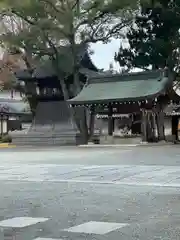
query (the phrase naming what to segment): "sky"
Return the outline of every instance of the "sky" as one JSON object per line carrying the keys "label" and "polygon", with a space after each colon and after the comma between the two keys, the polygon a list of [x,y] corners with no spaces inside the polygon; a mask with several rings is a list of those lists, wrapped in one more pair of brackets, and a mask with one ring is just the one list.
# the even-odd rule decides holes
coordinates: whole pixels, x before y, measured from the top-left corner
{"label": "sky", "polygon": [[[115,70],[119,71],[120,69],[119,63],[115,62],[114,60],[114,56],[116,52],[118,52],[120,45],[120,40],[116,39],[113,39],[110,43],[106,44],[103,44],[99,42],[94,44],[91,44],[91,49],[93,50],[94,54],[91,55],[91,58],[96,67],[100,69],[109,70],[109,66],[111,62],[113,65],[114,70]],[[142,71],[141,69],[135,68],[130,71],[131,72],[135,72]],[[128,45],[127,41],[124,40],[122,43],[124,47],[128,47]]]}
{"label": "sky", "polygon": [[108,70],[109,68],[110,63],[112,63],[114,68],[114,69],[119,70],[119,64],[117,63],[113,60],[116,51],[117,53],[120,46],[120,40],[112,40],[111,42],[107,44],[103,44],[99,42],[94,44],[91,44],[91,48],[93,51],[95,53],[91,55],[91,58],[94,64],[100,69]]}

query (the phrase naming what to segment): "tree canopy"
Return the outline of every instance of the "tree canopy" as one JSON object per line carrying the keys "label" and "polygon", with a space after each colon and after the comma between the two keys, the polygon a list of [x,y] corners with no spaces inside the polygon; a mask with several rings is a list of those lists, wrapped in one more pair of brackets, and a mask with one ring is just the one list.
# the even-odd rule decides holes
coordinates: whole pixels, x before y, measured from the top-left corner
{"label": "tree canopy", "polygon": [[[9,0],[2,1],[1,12],[2,19],[15,18],[21,20],[21,26],[18,32],[16,28],[16,33],[13,31],[9,31],[8,38],[2,40],[11,42],[13,36],[13,43],[15,35],[16,35],[16,44],[31,46],[33,52],[35,52],[39,49],[43,50],[43,46],[38,44],[45,43],[45,50],[47,50],[47,45],[55,45],[72,44],[73,39],[77,43],[81,42],[85,43],[101,41],[106,42],[113,36],[117,36],[120,34],[120,30],[126,26],[132,18],[131,6],[133,1],[123,1],[111,0],[113,1],[95,0],[88,1],[66,0],[63,1],[59,0],[27,0],[22,3],[17,0],[13,1]],[[9,38],[10,32],[11,34],[11,38]],[[38,45],[38,49],[36,49],[36,45]],[[7,36],[3,34],[4,37]]]}
{"label": "tree canopy", "polygon": [[160,0],[156,0],[148,2],[141,5],[141,9],[140,13],[136,16],[135,21],[131,25],[127,32],[127,38],[129,45],[128,49],[121,45],[119,51],[115,56],[115,60],[119,62],[120,66],[125,67],[129,70],[135,67],[143,69],[147,69],[149,68],[156,69],[168,67],[168,68],[177,72],[179,71],[180,47],[180,34],[179,30],[180,22],[180,1]]}

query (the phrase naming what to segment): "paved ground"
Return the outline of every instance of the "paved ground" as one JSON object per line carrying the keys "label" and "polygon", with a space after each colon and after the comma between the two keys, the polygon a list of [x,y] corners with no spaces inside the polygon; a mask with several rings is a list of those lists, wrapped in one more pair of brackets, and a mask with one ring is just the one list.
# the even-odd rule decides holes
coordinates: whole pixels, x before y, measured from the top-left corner
{"label": "paved ground", "polygon": [[180,233],[180,145],[160,147],[130,147],[85,149],[81,148],[38,149],[32,148],[0,150],[0,182],[1,186],[0,199],[0,223],[1,229],[0,240],[32,240],[38,238],[38,240],[50,240],[54,239],[73,240],[100,240],[104,239],[125,240],[133,239],[138,240],[170,240],[179,239]]}

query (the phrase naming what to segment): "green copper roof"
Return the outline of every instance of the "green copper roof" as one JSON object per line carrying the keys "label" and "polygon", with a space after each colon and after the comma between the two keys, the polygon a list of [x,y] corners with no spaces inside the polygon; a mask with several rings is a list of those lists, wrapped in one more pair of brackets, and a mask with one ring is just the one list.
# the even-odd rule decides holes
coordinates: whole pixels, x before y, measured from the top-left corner
{"label": "green copper roof", "polygon": [[164,71],[146,71],[144,72],[126,74],[108,75],[98,74],[95,76],[90,78],[87,83],[79,94],[74,98],[69,100],[69,104],[86,104],[106,102],[121,101],[121,102],[128,101],[134,101],[143,100],[156,97],[161,94],[165,91],[169,80]]}

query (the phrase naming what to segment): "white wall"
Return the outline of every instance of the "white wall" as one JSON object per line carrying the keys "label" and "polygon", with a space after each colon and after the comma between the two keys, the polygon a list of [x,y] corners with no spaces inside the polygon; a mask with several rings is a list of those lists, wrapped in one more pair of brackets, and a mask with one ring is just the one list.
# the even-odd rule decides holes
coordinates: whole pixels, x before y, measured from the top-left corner
{"label": "white wall", "polygon": [[[3,91],[1,92],[0,93],[0,99],[12,99],[11,91]],[[22,97],[21,97],[19,92],[15,92],[14,90],[13,95],[13,99],[18,100],[22,100]]]}

